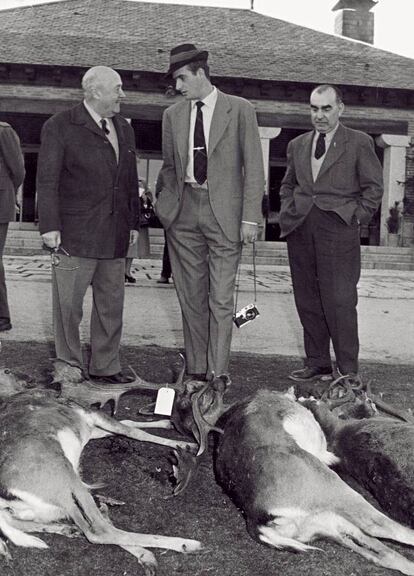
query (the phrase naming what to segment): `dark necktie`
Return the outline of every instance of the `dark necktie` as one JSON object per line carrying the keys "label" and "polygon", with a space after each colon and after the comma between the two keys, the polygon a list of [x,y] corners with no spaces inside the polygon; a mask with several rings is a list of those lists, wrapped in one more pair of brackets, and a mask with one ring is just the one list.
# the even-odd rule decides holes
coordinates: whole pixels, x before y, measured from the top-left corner
{"label": "dark necktie", "polygon": [[203,123],[203,115],[201,109],[204,103],[200,101],[196,101],[197,111],[194,132],[193,163],[194,177],[198,184],[202,184],[206,181],[207,175],[207,153]]}
{"label": "dark necktie", "polygon": [[101,121],[100,121],[102,129],[105,134],[106,135],[110,134],[110,130],[108,128],[106,119],[101,119]]}
{"label": "dark necktie", "polygon": [[320,132],[316,143],[315,152],[315,158],[318,159],[322,157],[325,154],[326,150],[325,140],[326,134]]}

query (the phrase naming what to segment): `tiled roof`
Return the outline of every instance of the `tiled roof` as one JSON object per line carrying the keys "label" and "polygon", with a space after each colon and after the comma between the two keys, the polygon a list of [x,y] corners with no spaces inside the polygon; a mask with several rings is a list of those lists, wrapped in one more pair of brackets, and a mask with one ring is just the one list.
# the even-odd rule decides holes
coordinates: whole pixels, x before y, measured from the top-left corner
{"label": "tiled roof", "polygon": [[263,15],[250,10],[137,2],[126,0],[65,0],[56,2],[0,11],[0,29],[1,35],[0,62],[87,67],[98,64],[106,64],[121,70],[163,72],[167,69],[170,48],[181,43],[191,42],[209,50],[212,73],[216,76],[268,80],[315,83],[334,82],[339,84],[409,89],[414,89],[414,59],[407,58],[358,42],[317,31]]}

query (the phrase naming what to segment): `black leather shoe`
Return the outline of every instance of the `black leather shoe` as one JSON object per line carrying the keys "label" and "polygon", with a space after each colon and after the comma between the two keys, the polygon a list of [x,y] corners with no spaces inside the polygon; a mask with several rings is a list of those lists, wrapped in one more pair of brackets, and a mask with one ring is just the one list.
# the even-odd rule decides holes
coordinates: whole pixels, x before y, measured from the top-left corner
{"label": "black leather shoe", "polygon": [[126,274],[125,275],[125,283],[136,283],[136,278],[130,275]]}
{"label": "black leather shoe", "polygon": [[92,380],[108,383],[112,384],[131,383],[136,379],[132,376],[129,376],[125,375],[121,372],[115,374],[107,376],[103,376],[89,375]]}
{"label": "black leather shoe", "polygon": [[189,373],[185,374],[185,380],[191,380],[202,381],[206,381],[206,374],[200,373]]}
{"label": "black leather shoe", "polygon": [[155,282],[162,284],[167,284],[169,283],[169,279],[166,277],[162,276]]}
{"label": "black leather shoe", "polygon": [[12,329],[12,325],[9,319],[1,319],[0,322],[0,331],[7,331]]}
{"label": "black leather shoe", "polygon": [[317,380],[322,378],[331,376],[332,372],[332,367],[304,367],[306,368],[295,370],[289,375],[289,379],[300,382]]}

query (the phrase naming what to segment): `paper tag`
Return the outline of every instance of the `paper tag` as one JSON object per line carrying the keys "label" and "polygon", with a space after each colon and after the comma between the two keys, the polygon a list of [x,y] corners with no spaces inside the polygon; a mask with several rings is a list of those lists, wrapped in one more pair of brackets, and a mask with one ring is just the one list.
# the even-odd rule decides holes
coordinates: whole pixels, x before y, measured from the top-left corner
{"label": "paper tag", "polygon": [[154,413],[167,416],[171,416],[174,401],[175,393],[175,389],[167,387],[161,387],[158,391],[156,402],[154,410]]}

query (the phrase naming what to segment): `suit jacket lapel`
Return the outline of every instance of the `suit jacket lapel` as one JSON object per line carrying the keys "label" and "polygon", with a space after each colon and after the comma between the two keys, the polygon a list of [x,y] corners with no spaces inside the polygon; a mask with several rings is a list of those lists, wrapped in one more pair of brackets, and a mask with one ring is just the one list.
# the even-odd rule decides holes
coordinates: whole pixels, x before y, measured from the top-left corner
{"label": "suit jacket lapel", "polygon": [[224,94],[218,91],[217,99],[213,115],[210,129],[208,149],[208,156],[210,157],[215,148],[227,127],[230,120],[229,112],[231,108],[229,101]]}
{"label": "suit jacket lapel", "polygon": [[319,179],[342,155],[345,151],[347,138],[345,127],[340,123],[331,142],[325,157],[320,169],[317,179]]}
{"label": "suit jacket lapel", "polygon": [[[124,128],[120,119],[116,114],[112,119],[116,131],[118,142],[118,149],[119,153],[118,164],[118,172],[122,161],[123,157],[128,154],[129,150],[125,147],[125,137]],[[115,155],[115,150],[114,153]]]}
{"label": "suit jacket lapel", "polygon": [[190,123],[191,103],[186,101],[183,101],[181,106],[177,107],[175,117],[175,123],[174,132],[176,135],[176,142],[178,153],[180,159],[182,172],[185,175],[187,164]]}
{"label": "suit jacket lapel", "polygon": [[93,132],[102,138],[105,138],[105,135],[103,131],[97,124],[91,116],[83,104],[82,102],[71,110],[71,121],[75,124],[82,125],[89,130]]}
{"label": "suit jacket lapel", "polygon": [[305,176],[306,180],[311,184],[313,184],[312,168],[311,163],[312,145],[314,133],[313,131],[305,134],[302,140],[301,145],[301,150],[299,151],[298,158]]}

